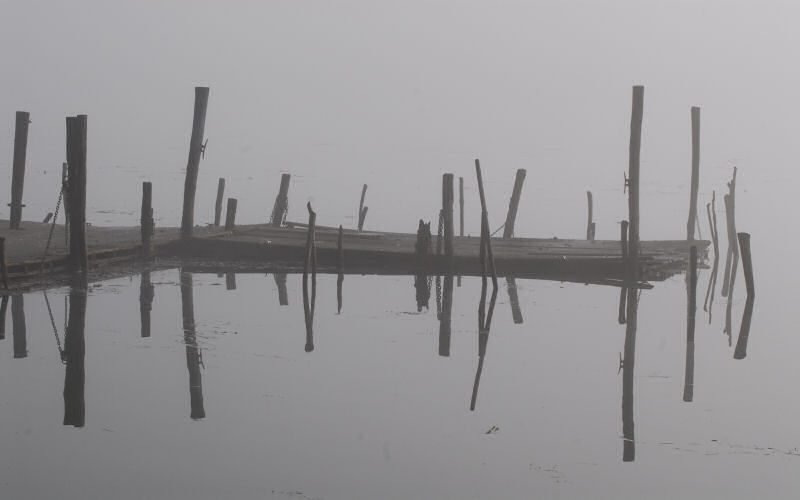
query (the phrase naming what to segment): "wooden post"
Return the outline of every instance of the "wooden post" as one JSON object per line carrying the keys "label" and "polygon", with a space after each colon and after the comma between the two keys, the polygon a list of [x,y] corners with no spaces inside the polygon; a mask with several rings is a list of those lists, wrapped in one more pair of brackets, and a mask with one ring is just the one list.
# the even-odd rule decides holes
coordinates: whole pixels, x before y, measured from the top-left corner
{"label": "wooden post", "polygon": [[67,162],[62,162],[62,185],[61,189],[64,218],[64,226],[65,248],[69,248],[70,205],[69,201],[68,166]]}
{"label": "wooden post", "polygon": [[503,238],[506,239],[513,237],[514,232],[515,220],[517,215],[520,198],[523,185],[526,175],[526,169],[518,169],[516,173],[515,181],[509,206],[504,228]]}
{"label": "wooden post", "polygon": [[180,269],[180,276],[181,298],[184,339],[187,366],[189,375],[190,403],[190,418],[194,420],[205,418],[205,414],[202,389],[201,358],[200,348],[197,343],[195,327],[195,320],[193,302],[193,274]]}
{"label": "wooden post", "polygon": [[623,462],[631,462],[635,460],[635,436],[634,413],[634,377],[635,353],[638,318],[638,290],[634,287],[629,287],[627,291],[628,295],[626,312],[627,318],[624,345],[624,353],[621,361],[622,379],[622,420],[623,442]]}
{"label": "wooden post", "polygon": [[632,97],[631,129],[629,151],[629,171],[627,180],[629,197],[629,247],[630,265],[633,279],[638,279],[639,270],[638,266],[640,251],[639,208],[640,161],[644,86],[634,86]]}
{"label": "wooden post", "polygon": [[70,290],[70,301],[68,325],[65,332],[64,341],[63,359],[66,366],[63,395],[64,403],[64,412],[63,425],[70,425],[76,427],[83,427],[85,423],[85,370],[84,366],[85,350],[85,322],[87,302],[87,283],[85,275],[78,275],[72,284]]}
{"label": "wooden post", "polygon": [[215,204],[214,226],[220,226],[222,208],[225,186],[225,182],[226,182],[224,178],[218,178],[218,186]]}
{"label": "wooden post", "polygon": [[236,290],[236,273],[234,272],[227,272],[225,276],[226,280],[226,290]]}
{"label": "wooden post", "polygon": [[[627,297],[628,289],[624,285],[620,290],[620,295],[618,311],[618,324],[626,324],[626,311]],[[623,262],[626,262],[628,258],[628,223],[626,220],[622,220],[620,224],[621,228],[621,249]],[[625,280],[627,281],[630,277],[626,276]],[[625,265],[626,269],[629,269],[629,266]]]}
{"label": "wooden post", "polygon": [[592,241],[595,239],[594,236],[593,207],[593,200],[591,191],[587,191],[588,215],[586,237],[587,240]]}
{"label": "wooden post", "polygon": [[691,241],[694,240],[695,229],[695,225],[697,218],[697,205],[699,178],[700,158],[700,108],[695,106],[691,108],[692,149],[691,160],[691,177],[690,200],[689,214],[687,224],[687,240]]}
{"label": "wooden post", "polygon": [[364,206],[365,199],[365,195],[368,187],[365,183],[362,188],[358,213],[358,231],[360,232],[362,231],[367,211],[367,207]]}
{"label": "wooden post", "polygon": [[459,229],[459,236],[464,236],[464,181],[463,177],[459,177],[459,202],[460,216],[459,220],[460,224]]}
{"label": "wooden post", "polygon": [[142,256],[145,260],[151,258],[153,253],[153,244],[152,239],[154,232],[154,224],[152,204],[152,186],[151,182],[143,182],[143,191],[140,222],[141,226]]}
{"label": "wooden post", "polygon": [[425,223],[420,218],[418,226],[417,236],[415,244],[415,252],[418,263],[418,271],[415,275],[414,285],[418,311],[421,311],[423,307],[428,308],[430,296],[430,284],[425,270],[429,263],[428,256],[430,254],[432,245],[432,237],[430,229],[430,223]]}
{"label": "wooden post", "polygon": [[683,398],[683,402],[691,402],[693,398],[694,361],[695,339],[696,311],[697,269],[697,248],[693,244],[690,248],[688,285],[687,310],[687,336],[686,349],[685,378]]}
{"label": "wooden post", "polygon": [[506,277],[507,290],[512,313],[512,319],[515,324],[523,324],[523,318],[519,301],[517,286],[515,277],[511,276]]}
{"label": "wooden post", "polygon": [[729,194],[724,196],[724,201],[726,212],[726,216],[728,243],[721,295],[726,298],[729,294],[730,282],[733,281],[736,270],[734,263],[738,263],[738,243],[736,239],[735,210],[735,189],[737,169],[738,168],[734,167],[732,179],[728,184],[729,190]]}
{"label": "wooden post", "polygon": [[270,224],[274,227],[281,227],[286,217],[288,210],[288,194],[291,176],[289,174],[284,173],[281,177],[279,192],[276,198],[270,220]]}
{"label": "wooden post", "polygon": [[742,319],[738,338],[733,357],[736,359],[745,359],[747,352],[747,346],[753,311],[754,301],[754,295],[748,295],[746,301]]}
{"label": "wooden post", "polygon": [[24,296],[21,294],[16,294],[11,297],[12,330],[13,340],[13,358],[23,358],[27,357],[27,340],[26,321],[24,311]]}
{"label": "wooden post", "polygon": [[209,87],[195,87],[195,97],[192,130],[186,171],[181,229],[181,237],[185,239],[190,238],[193,231],[195,198],[200,159],[205,150],[204,139],[204,132],[209,92]]}
{"label": "wooden post", "polygon": [[154,297],[154,286],[151,281],[150,269],[146,269],[141,272],[140,289],[140,311],[141,333],[141,338],[149,338],[151,335],[151,317],[152,305]]}
{"label": "wooden post", "polygon": [[69,186],[69,193],[68,198],[71,212],[69,217],[70,249],[70,260],[72,269],[85,273],[88,269],[88,255],[86,225],[87,142],[87,115],[79,115],[74,117],[67,117],[66,121],[67,143],[67,155]]}
{"label": "wooden post", "polygon": [[341,313],[343,298],[343,293],[342,289],[344,277],[343,271],[344,265],[343,236],[343,228],[341,224],[339,227],[337,242],[337,252],[338,256],[337,267],[338,274],[337,279],[337,313]]}
{"label": "wooden post", "polygon": [[714,249],[714,259],[711,273],[704,301],[704,311],[708,312],[708,319],[710,325],[712,317],[713,301],[716,285],[719,262],[719,252],[718,237],[715,208],[715,192],[712,191],[712,202],[706,205],[709,225]]}
{"label": "wooden post", "polygon": [[8,290],[8,282],[7,261],[5,245],[5,238],[0,236],[0,279],[2,280],[4,289]]}
{"label": "wooden post", "polygon": [[482,174],[479,160],[475,159],[476,174],[479,190],[479,194],[482,212],[481,217],[481,240],[479,257],[482,273],[482,279],[485,283],[487,273],[491,273],[494,289],[495,291],[498,285],[496,271],[491,244],[491,238],[489,226],[488,215],[482,179]]}
{"label": "wooden post", "polygon": [[453,242],[454,244],[454,223],[453,219],[454,203],[454,177],[452,173],[443,174],[442,183],[442,203],[443,225],[444,247],[444,254],[448,257],[452,257],[454,253]]}
{"label": "wooden post", "polygon": [[[313,334],[313,319],[315,306],[316,284],[315,229],[316,214],[312,209],[310,202],[307,202],[307,208],[309,215],[306,250],[304,265],[302,286],[303,290],[304,313],[306,326],[306,340],[305,351],[310,352],[314,351]],[[311,298],[309,301],[308,284],[308,275],[310,267],[312,274],[312,283]]]}
{"label": "wooden post", "polygon": [[287,281],[287,277],[286,273],[274,273],[273,275],[276,285],[278,289],[279,305],[284,306],[289,304],[288,298]]}
{"label": "wooden post", "polygon": [[738,235],[738,240],[741,252],[741,256],[747,291],[747,298],[755,297],[753,274],[750,247],[750,233],[740,232]]}
{"label": "wooden post", "polygon": [[6,325],[6,315],[9,299],[9,295],[4,295],[0,297],[0,339],[5,339]]}
{"label": "wooden post", "polygon": [[24,180],[27,147],[28,131],[30,120],[28,112],[21,111],[17,111],[16,116],[13,161],[10,210],[10,229],[19,229],[21,220],[23,204],[22,204]]}
{"label": "wooden post", "polygon": [[238,202],[236,198],[228,198],[227,203],[226,215],[225,230],[228,231],[233,231],[235,227],[235,220]]}
{"label": "wooden post", "polygon": [[453,290],[454,276],[448,273],[444,277],[443,281],[442,300],[442,311],[440,316],[439,333],[439,343],[438,354],[442,357],[449,357],[450,353],[452,322]]}
{"label": "wooden post", "polygon": [[47,224],[51,219],[53,216],[53,212],[48,212],[44,218],[42,222],[43,224]]}

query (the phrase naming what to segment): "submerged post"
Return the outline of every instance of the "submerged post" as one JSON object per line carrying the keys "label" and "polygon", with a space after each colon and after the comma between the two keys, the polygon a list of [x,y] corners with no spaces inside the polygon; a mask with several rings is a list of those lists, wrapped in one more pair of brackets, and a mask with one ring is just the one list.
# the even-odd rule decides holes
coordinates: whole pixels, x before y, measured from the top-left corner
{"label": "submerged post", "polygon": [[152,305],[154,298],[154,286],[151,281],[151,276],[149,268],[147,268],[141,272],[140,287],[140,316],[141,330],[140,334],[142,338],[149,338],[151,335],[151,317]]}
{"label": "submerged post", "polygon": [[690,202],[689,213],[687,224],[687,240],[694,240],[695,226],[697,218],[697,204],[699,177],[700,147],[700,108],[695,106],[691,108],[692,148],[692,152],[691,161],[692,159]]}
{"label": "submerged post", "polygon": [[[628,221],[623,220],[620,222],[621,230],[621,238],[620,240],[621,244],[622,262],[628,270],[630,268],[627,264],[628,254]],[[623,286],[620,290],[620,294],[618,312],[618,324],[626,324],[626,314],[627,294],[628,292],[627,287]],[[626,280],[630,279],[626,276]]]}
{"label": "submerged post", "polygon": [[141,228],[142,254],[143,258],[148,259],[152,257],[153,249],[152,237],[154,232],[154,224],[152,204],[152,186],[151,182],[143,182],[142,189],[143,187],[142,203],[140,220]]}
{"label": "submerged post", "polygon": [[202,357],[196,336],[193,300],[193,274],[180,269],[180,282],[183,328],[187,367],[189,376],[190,408],[190,418],[194,420],[205,418],[205,415],[202,387],[202,375],[201,371]]}
{"label": "submerged post", "polygon": [[282,175],[278,194],[276,198],[270,220],[270,224],[274,227],[281,227],[286,217],[288,210],[288,194],[291,176],[285,173]]}
{"label": "submerged post", "polygon": [[454,225],[453,219],[454,191],[454,186],[453,184],[454,178],[453,174],[445,173],[442,179],[442,209],[444,244],[444,254],[449,257],[453,257]]}
{"label": "submerged post", "polygon": [[629,255],[634,279],[638,279],[638,265],[640,250],[639,186],[640,182],[640,161],[644,86],[634,86],[632,96],[632,109],[630,129],[629,162],[629,169],[627,183],[629,198]]}
{"label": "submerged post", "polygon": [[22,204],[28,133],[28,129],[30,121],[28,112],[21,111],[17,111],[16,114],[12,178],[10,212],[10,229],[19,229],[22,213],[23,204]]}
{"label": "submerged post", "polygon": [[505,223],[503,238],[506,239],[513,237],[514,231],[515,221],[517,214],[523,185],[526,175],[526,169],[518,169],[516,173],[515,181]]}
{"label": "submerged post", "polygon": [[204,131],[209,92],[209,87],[195,87],[195,96],[193,120],[189,153],[187,164],[184,192],[183,210],[181,226],[181,238],[186,239],[191,237],[194,224],[194,212],[195,198],[200,160],[205,151],[204,138]]}
{"label": "submerged post", "polygon": [[591,191],[587,191],[588,215],[586,237],[587,240],[592,241],[595,239],[594,229],[593,214],[593,199]]}
{"label": "submerged post", "polygon": [[235,198],[228,198],[227,203],[226,215],[225,230],[228,231],[233,231],[235,227],[235,220],[237,208],[238,200]]}
{"label": "submerged post", "polygon": [[337,252],[338,256],[337,263],[337,312],[341,314],[343,297],[342,288],[344,277],[343,271],[344,265],[343,236],[343,228],[341,224],[339,227],[337,242]]}
{"label": "submerged post", "polygon": [[225,182],[226,182],[224,178],[218,178],[218,186],[215,204],[214,226],[219,226],[221,219],[222,205],[224,194],[225,186]]}
{"label": "submerged post", "polygon": [[84,272],[88,271],[88,256],[86,226],[87,140],[87,115],[79,115],[66,118],[67,156],[69,187],[68,199],[70,208],[69,229],[70,248],[69,255],[72,269]]}

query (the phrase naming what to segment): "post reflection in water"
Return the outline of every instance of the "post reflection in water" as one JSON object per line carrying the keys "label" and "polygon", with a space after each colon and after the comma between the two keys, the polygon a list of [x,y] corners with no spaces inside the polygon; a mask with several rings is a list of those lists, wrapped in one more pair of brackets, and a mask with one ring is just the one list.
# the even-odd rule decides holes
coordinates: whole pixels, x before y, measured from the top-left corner
{"label": "post reflection in water", "polygon": [[343,303],[343,288],[344,274],[341,272],[339,272],[337,278],[337,314],[341,314]]}
{"label": "post reflection in water", "polygon": [[13,353],[14,358],[26,358],[28,353],[27,350],[26,324],[24,310],[24,296],[21,294],[16,294],[11,297],[12,330],[13,340]]}
{"label": "post reflection in water", "polygon": [[140,311],[141,333],[141,338],[146,338],[151,336],[151,317],[152,305],[154,298],[154,287],[151,282],[151,277],[150,270],[148,269],[142,271],[140,283],[140,293],[139,297],[140,301]]}
{"label": "post reflection in water", "polygon": [[428,309],[429,305],[431,290],[431,280],[429,276],[423,273],[414,275],[414,284],[416,299],[417,311],[421,312],[423,308]]}
{"label": "post reflection in water", "polygon": [[181,270],[180,275],[181,298],[184,338],[187,366],[189,374],[190,394],[190,418],[197,420],[205,417],[202,388],[202,377],[200,369],[202,362],[201,352],[196,339],[193,299],[193,277],[192,273]]}
{"label": "post reflection in water", "polygon": [[454,277],[452,274],[444,275],[443,281],[442,298],[442,306],[441,313],[439,317],[439,355],[445,357],[450,357],[451,333],[451,324],[453,300],[453,293]]}
{"label": "post reflection in water", "polygon": [[506,279],[507,288],[512,314],[513,322],[516,324],[523,324],[523,318],[519,302],[516,280],[514,276],[508,276]]}
{"label": "post reflection in water", "polygon": [[287,273],[274,273],[273,275],[278,291],[279,305],[284,306],[289,305],[288,297],[287,284]]}
{"label": "post reflection in water", "polygon": [[71,425],[75,427],[83,427],[85,423],[85,398],[84,394],[85,382],[85,370],[84,366],[85,350],[85,321],[87,304],[88,284],[85,274],[75,275],[71,285],[69,297],[69,317],[65,334],[62,358],[66,366],[63,395],[64,401],[64,410],[63,425]]}
{"label": "post reflection in water", "polygon": [[737,270],[739,259],[739,255],[737,251],[736,253],[733,253],[732,262],[728,285],[727,296],[726,315],[724,331],[728,336],[728,343],[730,347],[732,344],[732,309]]}
{"label": "post reflection in water", "polygon": [[638,314],[639,292],[634,286],[627,289],[626,325],[623,358],[621,362],[621,367],[623,380],[622,393],[623,453],[623,462],[630,462],[635,460],[635,438],[634,434],[633,393],[634,369]]}
{"label": "post reflection in water", "polygon": [[739,334],[734,353],[734,359],[744,359],[746,355],[747,346],[753,311],[754,300],[754,296],[748,296],[746,302],[744,310]]}
{"label": "post reflection in water", "polygon": [[691,246],[690,251],[687,286],[687,335],[686,346],[685,379],[684,386],[683,401],[690,403],[693,399],[694,375],[695,328],[696,311],[697,271],[697,247]]}
{"label": "post reflection in water", "polygon": [[479,359],[474,381],[470,405],[470,410],[474,412],[476,405],[480,380],[486,352],[493,313],[496,302],[498,291],[497,283],[495,279],[488,311],[486,309],[487,281],[484,275],[482,284],[481,297],[478,309],[478,353]]}
{"label": "post reflection in water", "polygon": [[8,305],[9,299],[8,295],[3,295],[0,299],[0,339],[5,339],[6,319],[6,313]]}
{"label": "post reflection in water", "polygon": [[307,273],[304,273],[302,286],[303,292],[304,320],[305,318],[306,335],[305,352],[312,352],[314,349],[314,343],[313,324],[315,308],[316,288],[316,272],[312,272],[311,281],[311,295],[309,299],[308,280]]}

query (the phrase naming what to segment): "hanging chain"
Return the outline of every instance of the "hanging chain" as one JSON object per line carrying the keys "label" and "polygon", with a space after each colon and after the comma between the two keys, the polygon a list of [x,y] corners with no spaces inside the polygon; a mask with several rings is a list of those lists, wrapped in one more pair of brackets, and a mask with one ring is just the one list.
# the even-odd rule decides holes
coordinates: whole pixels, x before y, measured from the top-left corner
{"label": "hanging chain", "polygon": [[[56,341],[59,354],[62,364],[66,364],[66,357],[64,349],[63,349],[61,340],[58,333],[51,307],[47,294],[45,290],[42,291],[45,300],[51,324]],[[66,331],[66,325],[65,328]]]}
{"label": "hanging chain", "polygon": [[56,223],[64,192],[62,185],[62,188],[59,192],[57,202],[48,237],[44,251],[41,259],[39,272],[42,273],[44,269],[44,265],[48,252],[50,246]]}

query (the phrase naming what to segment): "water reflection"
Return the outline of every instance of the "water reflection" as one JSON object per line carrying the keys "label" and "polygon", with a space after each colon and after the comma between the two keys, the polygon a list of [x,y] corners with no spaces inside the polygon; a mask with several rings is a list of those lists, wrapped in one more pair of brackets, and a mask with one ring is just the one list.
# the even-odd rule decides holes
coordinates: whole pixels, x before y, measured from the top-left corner
{"label": "water reflection", "polygon": [[272,273],[278,290],[279,305],[284,306],[288,306],[289,304],[287,286],[287,273]]}
{"label": "water reflection", "polygon": [[13,342],[13,353],[14,358],[23,358],[27,357],[27,346],[26,325],[24,309],[24,296],[21,294],[16,294],[11,297],[12,330]]}
{"label": "water reflection", "polygon": [[695,331],[696,309],[697,273],[697,251],[696,247],[692,246],[690,252],[689,267],[687,273],[688,280],[687,287],[687,327],[686,348],[685,375],[683,401],[690,403],[693,399],[694,374]]}
{"label": "water reflection", "polygon": [[314,349],[314,340],[313,325],[315,308],[316,290],[316,272],[313,270],[311,278],[311,295],[309,299],[308,280],[308,273],[304,273],[302,282],[303,298],[304,315],[306,331],[306,335],[305,352],[312,352]]}
{"label": "water reflection", "polygon": [[627,289],[626,306],[626,325],[623,357],[621,361],[621,367],[623,380],[622,393],[623,453],[623,462],[630,462],[635,460],[635,454],[634,416],[633,407],[634,403],[633,394],[634,368],[638,314],[639,290],[631,286]]}
{"label": "water reflection", "polygon": [[141,274],[139,299],[140,303],[140,311],[141,337],[144,338],[150,337],[151,333],[151,317],[152,305],[154,298],[154,286],[151,282],[151,275],[149,269],[144,269]]}
{"label": "water reflection", "polygon": [[82,428],[85,424],[85,398],[84,394],[85,382],[85,370],[84,366],[85,350],[85,322],[87,302],[87,292],[88,284],[85,275],[81,274],[75,277],[70,289],[69,298],[69,315],[67,327],[65,332],[64,345],[61,355],[66,366],[63,395],[64,401],[64,412],[63,425],[69,425]]}
{"label": "water reflection", "polygon": [[189,374],[190,396],[190,418],[197,420],[205,417],[202,388],[202,377],[200,369],[202,362],[202,354],[197,342],[196,336],[193,300],[193,277],[192,273],[180,270],[180,282],[184,340],[187,366]]}
{"label": "water reflection", "polygon": [[754,300],[754,296],[748,296],[746,301],[739,333],[734,353],[734,359],[744,359],[746,355],[747,346],[753,311]]}
{"label": "water reflection", "polygon": [[429,304],[431,292],[431,278],[427,275],[423,273],[415,274],[414,281],[415,295],[417,307],[417,311],[421,312],[423,308],[427,309],[429,308]]}
{"label": "water reflection", "polygon": [[487,280],[484,275],[482,281],[481,296],[478,309],[478,355],[479,359],[474,381],[470,405],[470,410],[474,412],[476,405],[479,385],[487,347],[493,313],[496,302],[498,292],[498,288],[496,279],[493,280],[493,288],[489,305],[486,311]]}
{"label": "water reflection", "polygon": [[519,302],[516,279],[514,276],[508,276],[506,279],[507,290],[511,309],[513,322],[516,324],[523,324],[523,318]]}
{"label": "water reflection", "polygon": [[6,319],[6,315],[9,299],[8,295],[3,295],[0,299],[0,339],[5,339]]}
{"label": "water reflection", "polygon": [[450,353],[451,335],[451,324],[453,301],[453,293],[454,277],[452,274],[444,275],[443,282],[441,308],[441,312],[439,316],[439,355],[445,357],[449,357]]}

